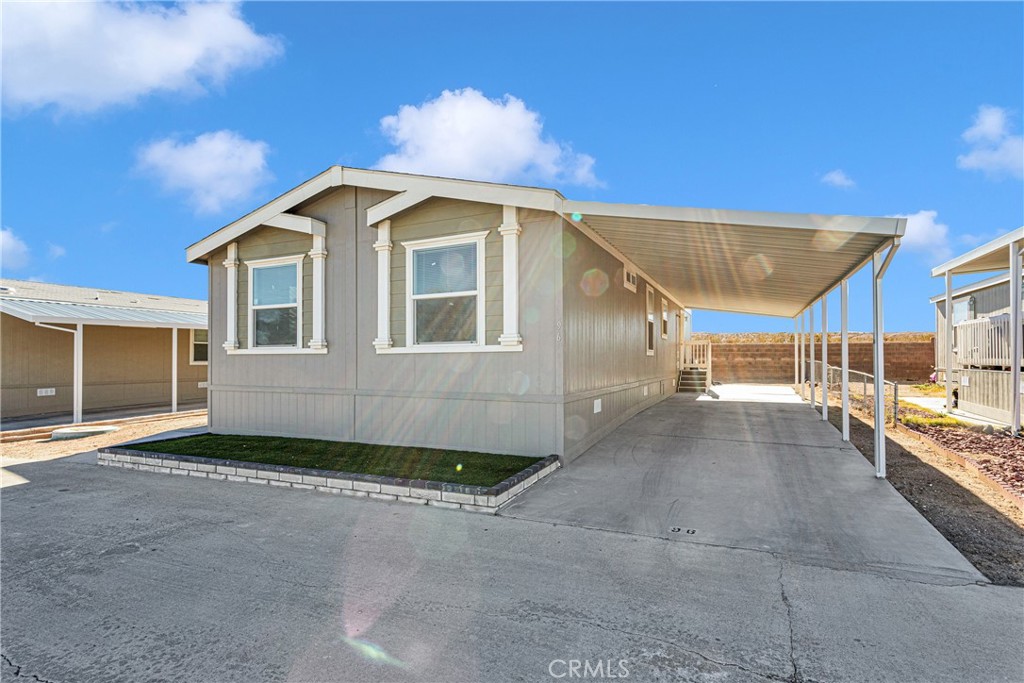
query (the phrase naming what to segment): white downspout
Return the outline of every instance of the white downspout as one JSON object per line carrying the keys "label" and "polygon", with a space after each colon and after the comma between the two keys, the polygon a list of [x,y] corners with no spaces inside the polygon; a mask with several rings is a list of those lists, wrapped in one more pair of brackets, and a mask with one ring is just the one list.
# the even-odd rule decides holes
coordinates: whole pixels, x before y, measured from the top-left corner
{"label": "white downspout", "polygon": [[842,414],[842,440],[848,442],[850,438],[849,419],[849,358],[848,335],[848,301],[849,293],[848,280],[844,279],[841,283],[840,293],[841,303],[841,392]]}
{"label": "white downspout", "polygon": [[884,259],[879,251],[872,256],[873,270],[873,330],[874,352],[874,437],[876,478],[885,478],[886,470],[885,414],[884,353],[883,279],[886,271],[899,246],[899,238],[895,238]]}

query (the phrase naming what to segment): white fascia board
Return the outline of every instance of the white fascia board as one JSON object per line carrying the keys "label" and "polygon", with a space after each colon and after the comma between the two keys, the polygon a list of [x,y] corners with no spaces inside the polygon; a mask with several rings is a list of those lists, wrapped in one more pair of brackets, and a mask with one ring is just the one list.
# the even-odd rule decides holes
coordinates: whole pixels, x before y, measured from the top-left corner
{"label": "white fascia board", "polygon": [[[932,269],[931,273],[932,277],[944,276],[947,271],[956,274],[966,274],[976,272],[990,272],[992,268],[971,269],[971,262],[990,255],[994,252],[1005,249],[1013,242],[1024,239],[1024,226],[1023,226],[938,266]],[[1009,260],[1007,256],[1005,268],[1009,270]]]}
{"label": "white fascia board", "polygon": [[584,219],[588,214],[612,218],[624,218],[743,227],[759,227],[816,230],[875,234],[891,237],[903,236],[906,228],[906,218],[785,213],[693,208],[632,204],[619,204],[565,200],[562,210],[567,214],[579,213]]}
{"label": "white fascia board", "polygon": [[186,248],[186,258],[189,263],[202,260],[211,252],[237,239],[244,234],[311,197],[333,186],[336,174],[334,167],[291,190],[252,212]]}
{"label": "white fascia board", "polygon": [[416,192],[407,190],[368,208],[367,213],[367,225],[374,226],[381,222],[430,198],[430,195],[424,192]]}
{"label": "white fascia board", "polygon": [[138,328],[172,329],[207,329],[208,325],[189,323],[160,323],[137,321],[123,321],[98,319],[68,318],[45,316],[31,316],[21,318],[32,323],[55,324],[59,325],[70,324],[81,324],[91,326],[125,327]]}
{"label": "white fascia board", "polygon": [[[1010,277],[1009,273],[998,275],[952,290],[951,296],[956,297],[1008,282]],[[937,303],[944,302],[945,298],[945,293],[941,293],[929,299],[930,303]]]}

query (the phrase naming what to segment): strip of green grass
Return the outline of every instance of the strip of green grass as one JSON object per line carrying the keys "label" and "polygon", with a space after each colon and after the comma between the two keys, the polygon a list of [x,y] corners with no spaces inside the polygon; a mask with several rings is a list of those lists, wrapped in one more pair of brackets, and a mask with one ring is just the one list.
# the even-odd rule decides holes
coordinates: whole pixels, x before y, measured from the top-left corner
{"label": "strip of green grass", "polygon": [[132,445],[132,449],[151,452],[225,459],[412,479],[482,486],[493,486],[537,462],[543,458],[490,454],[427,448],[388,446],[298,438],[204,434],[200,435]]}

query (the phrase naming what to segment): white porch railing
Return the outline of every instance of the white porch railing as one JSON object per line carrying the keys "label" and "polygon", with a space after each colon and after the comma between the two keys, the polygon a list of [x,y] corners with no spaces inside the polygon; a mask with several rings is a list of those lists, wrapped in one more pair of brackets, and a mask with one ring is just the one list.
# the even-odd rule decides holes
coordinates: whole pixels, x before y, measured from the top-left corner
{"label": "white porch railing", "polygon": [[679,369],[688,369],[693,368],[710,370],[711,364],[711,341],[696,341],[686,340],[679,344],[678,361],[678,365]]}
{"label": "white porch railing", "polygon": [[961,322],[954,329],[956,363],[961,367],[1008,367],[1012,365],[1010,358],[1011,338],[1010,315],[1000,315]]}

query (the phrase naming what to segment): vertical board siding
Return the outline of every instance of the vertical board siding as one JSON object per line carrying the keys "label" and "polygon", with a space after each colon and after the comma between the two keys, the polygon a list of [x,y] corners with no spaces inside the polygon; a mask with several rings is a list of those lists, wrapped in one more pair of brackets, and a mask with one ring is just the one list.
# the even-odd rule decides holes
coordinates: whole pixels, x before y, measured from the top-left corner
{"label": "vertical board siding", "polygon": [[[89,410],[167,404],[171,402],[171,329],[86,325],[83,340],[83,410]],[[12,417],[72,411],[73,335],[40,327],[6,314],[2,318],[3,385],[0,412],[4,417]],[[207,365],[189,365],[190,337],[188,330],[178,330],[178,373],[179,403],[203,401],[207,392],[198,386],[207,379]],[[36,397],[38,388],[56,388],[56,396]]]}
{"label": "vertical board siding", "polygon": [[[665,398],[661,391],[662,381],[673,382],[675,376],[679,307],[669,302],[669,339],[662,339],[660,331],[662,291],[655,289],[655,355],[646,354],[646,282],[640,277],[636,293],[624,288],[622,264],[566,221],[562,233],[565,367],[565,456],[577,455],[597,438],[641,409]],[[595,398],[602,398],[602,411],[596,415],[593,411]],[[643,396],[643,385],[648,386],[648,396]],[[577,394],[588,394],[584,399],[574,399]]]}
{"label": "vertical board siding", "polygon": [[[959,400],[958,404],[960,409],[1009,424],[1012,410],[1012,379],[1009,371],[970,369],[959,370],[960,383],[958,387]],[[968,385],[963,384],[963,378],[967,378]]]}

